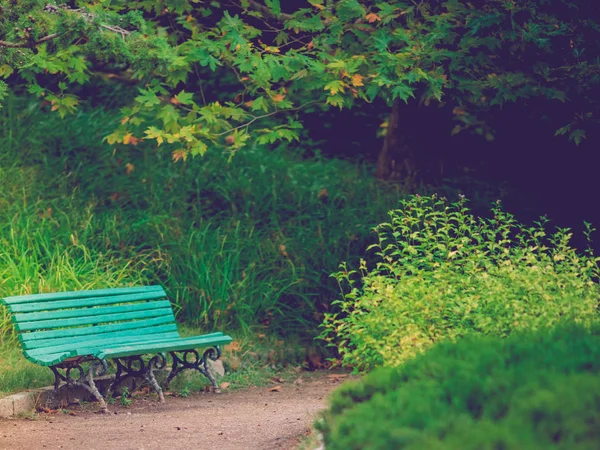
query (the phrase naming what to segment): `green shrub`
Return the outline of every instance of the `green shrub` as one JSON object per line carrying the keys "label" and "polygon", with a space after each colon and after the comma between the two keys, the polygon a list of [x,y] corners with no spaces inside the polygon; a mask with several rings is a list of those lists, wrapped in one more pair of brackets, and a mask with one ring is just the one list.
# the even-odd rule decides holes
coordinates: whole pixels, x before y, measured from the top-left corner
{"label": "green shrub", "polygon": [[520,332],[508,338],[471,336],[458,342],[437,344],[425,353],[397,368],[379,368],[359,381],[343,384],[331,397],[330,406],[316,425],[323,434],[327,450],[376,449],[504,449],[597,449],[600,439],[600,328],[596,326],[590,331],[572,324],[547,332]]}
{"label": "green shrub", "polygon": [[[323,337],[338,346],[344,363],[362,371],[380,365],[398,365],[439,341],[455,340],[471,333],[505,336],[518,329],[536,329],[552,325],[566,318],[588,324],[598,317],[599,286],[595,281],[598,276],[597,260],[589,250],[582,255],[569,245],[571,234],[568,229],[559,229],[554,233],[546,232],[544,219],[531,228],[520,224],[497,204],[492,208],[493,218],[476,218],[470,213],[464,198],[453,204],[435,196],[428,197],[414,196],[401,202],[401,208],[390,212],[390,221],[376,227],[379,240],[375,246],[380,261],[370,271],[363,260],[359,271],[349,270],[344,266],[335,276],[342,286],[347,283],[351,288],[337,304],[340,311],[325,316]],[[588,224],[587,235],[593,231]]]}

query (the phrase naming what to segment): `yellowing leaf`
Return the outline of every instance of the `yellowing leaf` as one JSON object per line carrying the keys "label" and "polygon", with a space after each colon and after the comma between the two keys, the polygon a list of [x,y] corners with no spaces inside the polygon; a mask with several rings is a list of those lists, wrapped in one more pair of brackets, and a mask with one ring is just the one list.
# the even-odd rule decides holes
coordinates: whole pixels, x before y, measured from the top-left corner
{"label": "yellowing leaf", "polygon": [[133,164],[129,163],[128,162],[125,166],[127,176],[128,175],[129,175],[133,172],[135,168]]}
{"label": "yellowing leaf", "polygon": [[272,97],[273,101],[277,103],[278,102],[282,102],[285,97],[285,95],[283,94],[277,94]]}
{"label": "yellowing leaf", "polygon": [[126,117],[122,119],[121,122],[122,125],[126,124],[130,119],[129,117]]}
{"label": "yellowing leaf", "polygon": [[382,20],[381,19],[380,16],[374,13],[371,13],[367,15],[365,17],[369,23],[371,23]]}
{"label": "yellowing leaf", "polygon": [[351,81],[353,85],[357,87],[362,86],[364,86],[363,81],[363,76],[359,74],[354,74]]}
{"label": "yellowing leaf", "polygon": [[182,159],[185,161],[187,154],[184,150],[175,150],[174,152],[173,150],[172,156],[173,162],[177,162]]}
{"label": "yellowing leaf", "polygon": [[331,95],[335,95],[339,92],[344,92],[344,84],[342,81],[338,80],[334,80],[325,85],[324,89],[330,91]]}

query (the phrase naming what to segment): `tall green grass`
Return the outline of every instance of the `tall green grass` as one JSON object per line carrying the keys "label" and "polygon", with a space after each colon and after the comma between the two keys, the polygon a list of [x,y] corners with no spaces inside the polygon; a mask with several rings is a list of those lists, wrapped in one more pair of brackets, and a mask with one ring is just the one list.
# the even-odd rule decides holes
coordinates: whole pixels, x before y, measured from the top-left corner
{"label": "tall green grass", "polygon": [[[319,158],[303,158],[300,149],[284,148],[273,150],[257,148],[242,151],[229,162],[228,156],[212,150],[207,156],[173,164],[169,150],[148,144],[114,148],[101,141],[119,119],[114,112],[86,108],[64,121],[25,99],[11,99],[0,112],[0,295],[157,283],[164,285],[175,304],[179,320],[209,330],[216,328],[241,329],[263,327],[273,332],[313,335],[324,311],[337,295],[336,282],[329,277],[341,261],[356,260],[371,238],[370,231],[402,197],[400,191],[374,183],[369,166]],[[11,333],[6,313],[0,310],[0,338],[9,340]]]}

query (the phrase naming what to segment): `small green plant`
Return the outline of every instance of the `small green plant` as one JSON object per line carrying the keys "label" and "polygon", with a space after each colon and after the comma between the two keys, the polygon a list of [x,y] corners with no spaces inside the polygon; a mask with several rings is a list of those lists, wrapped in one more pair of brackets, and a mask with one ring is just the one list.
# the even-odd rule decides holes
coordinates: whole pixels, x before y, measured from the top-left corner
{"label": "small green plant", "polygon": [[185,386],[179,390],[178,395],[181,397],[185,397],[183,398],[189,397],[190,393],[190,389],[188,385]]}
{"label": "small green plant", "polygon": [[507,338],[471,335],[456,343],[447,342],[436,345],[426,352],[398,367],[377,369],[357,382],[347,382],[332,394],[329,408],[316,422],[315,427],[322,432],[327,450],[441,449],[449,450],[503,449],[508,450],[532,449],[537,450],[554,449],[595,450],[600,440],[600,384],[600,327],[594,326],[591,330],[579,325],[567,324],[550,331],[519,332]]}
{"label": "small green plant", "polygon": [[[580,254],[568,244],[572,234],[567,228],[548,233],[544,219],[530,227],[521,224],[497,204],[492,207],[492,218],[477,218],[469,211],[465,197],[453,204],[434,195],[429,197],[413,196],[401,202],[401,208],[390,212],[390,220],[376,227],[379,242],[369,248],[376,249],[379,261],[371,270],[363,260],[358,270],[350,270],[344,265],[335,276],[345,292],[343,299],[336,302],[339,311],[325,316],[322,338],[339,347],[343,363],[364,370],[383,365],[399,365],[439,341],[453,341],[470,334],[509,336],[514,330],[545,328],[565,319],[588,324],[598,319],[598,300],[600,296],[598,261],[590,251]],[[592,229],[588,224],[586,235],[590,235]]]}
{"label": "small green plant", "polygon": [[119,401],[120,405],[124,407],[128,407],[131,405],[132,401],[131,394],[128,388],[127,387],[123,387],[121,393],[120,399]]}
{"label": "small green plant", "polygon": [[111,392],[111,395],[106,398],[106,403],[109,405],[114,405],[116,400],[115,399]]}

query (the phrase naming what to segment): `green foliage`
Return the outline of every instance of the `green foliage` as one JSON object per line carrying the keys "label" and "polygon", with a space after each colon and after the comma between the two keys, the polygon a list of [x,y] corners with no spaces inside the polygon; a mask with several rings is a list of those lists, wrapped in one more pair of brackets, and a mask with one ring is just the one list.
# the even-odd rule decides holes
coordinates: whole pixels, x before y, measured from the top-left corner
{"label": "green foliage", "polygon": [[539,329],[567,319],[586,324],[598,319],[599,275],[597,260],[590,251],[582,255],[569,245],[571,234],[568,229],[559,229],[554,233],[547,232],[544,219],[531,228],[519,223],[496,203],[491,218],[476,218],[470,212],[463,197],[455,204],[434,195],[427,197],[414,196],[402,201],[400,209],[390,211],[390,221],[375,228],[379,242],[369,248],[375,248],[379,262],[369,270],[363,260],[358,270],[350,270],[344,265],[335,277],[347,291],[337,303],[339,311],[325,316],[323,337],[338,346],[344,363],[362,371],[380,365],[399,365],[439,341],[454,341],[470,334],[507,336],[519,329]]}
{"label": "green foliage", "polygon": [[131,406],[132,400],[131,394],[128,388],[124,386],[121,390],[120,398],[119,400],[119,404],[124,407],[128,407]]}
{"label": "green foliage", "polygon": [[122,111],[121,124],[107,137],[109,143],[128,145],[132,138],[172,144],[168,149],[181,159],[188,155],[202,155],[209,146],[226,146],[233,152],[253,142],[270,143],[299,140],[299,110],[309,108],[348,108],[378,99],[390,104],[395,100],[452,105],[457,123],[454,133],[469,129],[492,139],[494,130],[485,120],[505,103],[521,102],[541,117],[548,118],[548,105],[564,103],[565,107],[551,118],[561,134],[578,144],[598,123],[598,109],[600,24],[594,14],[595,0],[500,1],[481,0],[471,3],[449,0],[426,2],[343,0],[310,3],[310,7],[283,10],[280,0],[205,2],[182,0],[123,2],[78,2],[78,9],[48,5],[43,1],[0,0],[0,74],[15,92],[26,85],[62,115],[74,112],[78,85],[91,83],[99,70],[137,86],[141,94]]}
{"label": "green foliage", "polygon": [[552,331],[518,333],[506,339],[487,337],[468,337],[456,344],[448,343],[438,344],[427,352],[399,367],[379,369],[357,382],[347,382],[332,394],[329,408],[316,425],[323,434],[327,449],[458,449],[462,450],[477,449],[595,449],[600,438],[600,382],[600,330],[596,327],[590,331],[580,326],[568,326]]}
{"label": "green foliage", "polygon": [[[35,103],[12,99],[0,113],[0,178],[5,186],[0,192],[0,296],[50,291],[73,290],[156,283],[166,287],[179,318],[204,330],[265,327],[272,332],[313,334],[322,312],[337,295],[336,283],[328,276],[342,260],[355,259],[371,239],[370,224],[380,222],[402,194],[372,183],[370,170],[364,166],[318,158],[291,157],[282,149],[273,152],[257,146],[228,163],[226,155],[215,153],[175,165],[159,151],[140,144],[115,151],[100,144],[102,136],[118,118],[112,112],[81,110],[65,122],[40,110]],[[10,336],[9,317],[0,309],[0,338]]]}

